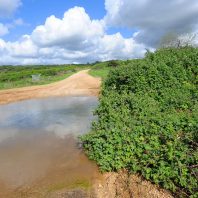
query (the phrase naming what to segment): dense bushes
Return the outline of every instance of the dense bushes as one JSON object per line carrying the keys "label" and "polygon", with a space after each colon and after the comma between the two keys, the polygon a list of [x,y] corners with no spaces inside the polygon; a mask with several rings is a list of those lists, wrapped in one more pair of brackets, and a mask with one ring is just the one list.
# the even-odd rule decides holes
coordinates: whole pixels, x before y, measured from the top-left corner
{"label": "dense bushes", "polygon": [[198,49],[188,47],[177,49],[161,49],[154,53],[147,53],[145,59],[132,61],[126,66],[119,67],[112,70],[104,84],[100,100],[100,104],[96,111],[99,119],[93,125],[92,132],[82,137],[85,150],[91,159],[96,160],[102,171],[114,171],[125,168],[134,173],[140,173],[147,179],[168,189],[174,192],[181,197],[197,197],[197,178],[198,150],[197,152],[198,140],[198,55]]}

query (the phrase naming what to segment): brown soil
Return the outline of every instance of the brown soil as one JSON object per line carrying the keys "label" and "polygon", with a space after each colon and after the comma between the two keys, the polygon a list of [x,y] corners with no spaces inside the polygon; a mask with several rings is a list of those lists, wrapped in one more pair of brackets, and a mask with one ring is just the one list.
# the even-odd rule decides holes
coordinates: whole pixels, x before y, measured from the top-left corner
{"label": "brown soil", "polygon": [[136,175],[128,174],[127,171],[121,171],[118,173],[106,173],[102,175],[100,179],[94,181],[94,183],[92,189],[88,191],[80,189],[67,190],[67,189],[55,192],[51,194],[48,194],[48,197],[53,198],[174,198],[171,194],[171,193],[155,185],[150,182],[145,180],[140,176]]}
{"label": "brown soil", "polygon": [[118,173],[107,173],[103,175],[103,183],[102,181],[98,181],[94,186],[94,198],[173,198],[173,196],[167,191],[162,189],[148,181],[145,180],[141,177],[137,175],[132,175],[127,173],[127,171],[122,171]]}
{"label": "brown soil", "polygon": [[41,98],[55,96],[75,96],[90,95],[97,96],[99,93],[101,83],[101,79],[99,78],[95,78],[91,76],[88,74],[88,70],[83,70],[71,76],[64,80],[46,85],[36,86],[32,86],[28,87],[5,90],[0,91],[0,104],[5,104],[17,101],[28,99],[37,98]]}

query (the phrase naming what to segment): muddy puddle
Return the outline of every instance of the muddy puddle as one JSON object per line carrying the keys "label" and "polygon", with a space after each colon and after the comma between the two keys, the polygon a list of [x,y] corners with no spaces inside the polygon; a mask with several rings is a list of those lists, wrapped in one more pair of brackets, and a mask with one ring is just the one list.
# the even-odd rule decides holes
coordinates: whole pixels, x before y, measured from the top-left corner
{"label": "muddy puddle", "polygon": [[65,190],[72,189],[89,189],[93,181],[99,177],[97,166],[93,162],[89,161],[82,151],[78,148],[77,141],[78,136],[90,130],[91,122],[94,119],[93,112],[98,103],[96,97],[59,97],[57,98],[30,100],[0,106],[0,197],[4,198],[15,197],[13,198],[30,197],[63,197],[57,195]]}

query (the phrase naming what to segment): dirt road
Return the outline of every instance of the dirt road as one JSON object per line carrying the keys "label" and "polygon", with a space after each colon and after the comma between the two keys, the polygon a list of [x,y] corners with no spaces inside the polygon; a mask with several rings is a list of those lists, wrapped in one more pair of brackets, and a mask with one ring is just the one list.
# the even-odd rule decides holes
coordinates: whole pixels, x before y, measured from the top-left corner
{"label": "dirt road", "polygon": [[17,101],[34,98],[41,98],[55,96],[77,96],[90,95],[97,96],[99,93],[101,82],[100,78],[95,78],[91,76],[88,74],[88,70],[83,70],[71,76],[64,80],[46,85],[28,87],[5,90],[0,91],[0,104],[5,104]]}

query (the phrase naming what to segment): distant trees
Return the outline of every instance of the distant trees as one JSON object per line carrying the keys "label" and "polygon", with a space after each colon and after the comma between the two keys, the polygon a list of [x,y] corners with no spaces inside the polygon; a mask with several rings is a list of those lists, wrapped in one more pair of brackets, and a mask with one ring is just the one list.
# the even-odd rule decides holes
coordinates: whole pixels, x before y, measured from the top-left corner
{"label": "distant trees", "polygon": [[162,37],[162,38],[159,45],[159,48],[168,48],[170,47],[177,48],[189,46],[195,46],[196,44],[197,34],[195,33],[190,33],[182,35],[181,35],[174,33],[169,33]]}
{"label": "distant trees", "polygon": [[117,67],[119,65],[118,61],[114,60],[112,60],[108,62],[108,67]]}

